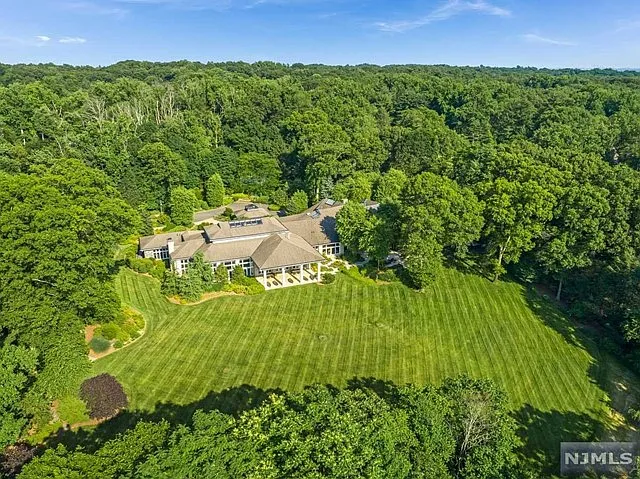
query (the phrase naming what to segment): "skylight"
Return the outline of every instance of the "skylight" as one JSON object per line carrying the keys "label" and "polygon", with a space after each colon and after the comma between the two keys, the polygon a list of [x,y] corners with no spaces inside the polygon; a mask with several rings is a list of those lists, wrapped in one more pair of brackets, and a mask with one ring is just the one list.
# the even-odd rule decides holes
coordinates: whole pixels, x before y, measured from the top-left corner
{"label": "skylight", "polygon": [[258,218],[260,219],[254,219],[237,221],[229,222],[230,229],[231,228],[240,228],[249,226],[253,226],[262,225],[263,223],[262,219]]}

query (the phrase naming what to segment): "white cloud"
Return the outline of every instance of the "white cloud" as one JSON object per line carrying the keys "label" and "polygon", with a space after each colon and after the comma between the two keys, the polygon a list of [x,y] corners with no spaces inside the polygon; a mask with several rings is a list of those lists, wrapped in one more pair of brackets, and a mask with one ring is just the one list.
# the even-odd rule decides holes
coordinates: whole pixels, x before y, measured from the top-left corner
{"label": "white cloud", "polygon": [[386,22],[378,22],[373,25],[382,31],[395,32],[403,32],[424,26],[439,21],[443,21],[461,14],[468,13],[475,13],[495,16],[506,17],[512,15],[509,10],[488,3],[484,0],[465,1],[461,0],[447,0],[447,2],[426,15],[414,20]]}
{"label": "white cloud", "polygon": [[38,35],[30,37],[10,36],[0,36],[0,44],[7,45],[16,45],[26,47],[42,47],[46,45],[51,41],[50,37],[43,35]]}
{"label": "white cloud", "polygon": [[86,43],[87,39],[80,37],[63,37],[58,40],[59,43],[64,44],[82,44]]}
{"label": "white cloud", "polygon": [[[233,6],[236,2],[233,0],[114,0],[115,2],[134,5],[149,6],[163,6],[191,10],[204,10],[208,9],[217,10],[224,10]],[[242,3],[246,5],[247,1]]]}
{"label": "white cloud", "polygon": [[216,10],[223,11],[233,9],[250,9],[266,5],[273,5],[286,6],[293,5],[326,3],[329,0],[112,0],[114,3],[143,6],[160,6],[184,10]]}
{"label": "white cloud", "polygon": [[578,43],[573,42],[555,39],[541,36],[537,34],[531,33],[521,35],[521,38],[530,43],[546,44],[550,45],[565,46],[576,46]]}
{"label": "white cloud", "polygon": [[91,15],[98,15],[122,17],[130,13],[126,9],[115,6],[105,6],[101,4],[88,1],[74,1],[61,5],[64,9],[72,12]]}
{"label": "white cloud", "polygon": [[640,28],[640,20],[619,20],[617,23],[617,28],[613,32],[617,33],[625,31],[634,30]]}

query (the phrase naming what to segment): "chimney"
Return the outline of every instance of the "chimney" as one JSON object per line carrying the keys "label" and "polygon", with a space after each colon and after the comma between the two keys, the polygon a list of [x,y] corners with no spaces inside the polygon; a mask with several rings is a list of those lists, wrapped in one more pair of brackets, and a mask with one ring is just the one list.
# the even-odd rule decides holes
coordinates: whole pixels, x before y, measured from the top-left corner
{"label": "chimney", "polygon": [[171,254],[174,252],[175,248],[175,244],[173,238],[169,238],[167,241],[167,243],[168,253]]}

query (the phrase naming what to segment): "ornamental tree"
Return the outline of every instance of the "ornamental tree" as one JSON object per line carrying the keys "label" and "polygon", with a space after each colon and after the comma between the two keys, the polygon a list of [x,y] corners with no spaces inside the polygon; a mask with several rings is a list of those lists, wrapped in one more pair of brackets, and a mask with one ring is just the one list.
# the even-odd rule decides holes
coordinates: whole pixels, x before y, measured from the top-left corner
{"label": "ornamental tree", "polygon": [[207,202],[210,207],[214,208],[222,205],[224,201],[225,189],[223,181],[221,177],[218,173],[215,173],[211,176],[210,176],[205,185],[206,197]]}

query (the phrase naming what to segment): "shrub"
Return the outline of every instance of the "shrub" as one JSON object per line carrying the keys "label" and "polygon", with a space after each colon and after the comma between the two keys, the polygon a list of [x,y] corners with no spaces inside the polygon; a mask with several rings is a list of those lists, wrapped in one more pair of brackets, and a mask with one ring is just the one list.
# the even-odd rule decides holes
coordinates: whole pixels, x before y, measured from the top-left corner
{"label": "shrub", "polygon": [[194,193],[193,190],[189,190],[182,186],[178,186],[170,190],[170,212],[171,220],[176,224],[187,226],[191,225],[193,220],[193,212],[197,207],[199,202]]}
{"label": "shrub", "polygon": [[137,272],[147,274],[153,268],[153,264],[154,260],[153,259],[133,258],[128,258],[126,262],[127,266]]}
{"label": "shrub", "polygon": [[259,283],[255,278],[246,278],[245,284],[230,283],[225,285],[223,289],[225,291],[233,292],[237,294],[252,295],[260,294],[265,291],[264,286]]}
{"label": "shrub", "polygon": [[118,340],[118,341],[115,342],[113,346],[114,346],[115,349],[119,349],[123,347],[124,345],[123,341]]}
{"label": "shrub", "polygon": [[165,225],[170,222],[170,218],[168,214],[164,213],[159,214],[153,218],[153,222],[154,226],[160,226]]}
{"label": "shrub", "polygon": [[246,283],[247,278],[244,271],[243,267],[239,265],[236,265],[233,269],[231,276],[231,279],[232,283],[242,285]]}
{"label": "shrub", "polygon": [[112,340],[115,339],[118,334],[119,327],[114,323],[108,323],[103,325],[102,325],[100,329],[100,334],[105,338],[108,340]]}
{"label": "shrub", "polygon": [[136,259],[136,253],[137,249],[136,245],[127,244],[120,247],[116,254],[116,258],[120,260],[124,260],[125,264],[132,259]]}
{"label": "shrub", "polygon": [[30,462],[35,457],[39,447],[24,443],[17,443],[4,449],[0,455],[0,477],[16,477],[24,465]]}
{"label": "shrub", "polygon": [[160,281],[163,279],[164,273],[166,271],[166,267],[163,261],[154,261],[154,266],[149,272],[150,275],[156,279]]}
{"label": "shrub", "polygon": [[286,188],[280,188],[272,192],[270,199],[271,204],[269,207],[270,210],[273,205],[278,208],[272,211],[278,211],[287,204],[289,200]]}
{"label": "shrub", "polygon": [[224,283],[212,283],[212,284],[206,286],[205,292],[209,293],[210,292],[216,292],[223,291],[224,287]]}
{"label": "shrub", "polygon": [[214,281],[218,283],[226,284],[229,280],[229,276],[228,272],[227,267],[222,264],[219,264],[215,270],[214,275]]}
{"label": "shrub", "polygon": [[296,191],[291,197],[286,205],[286,209],[289,214],[295,214],[300,213],[306,210],[308,206],[308,198],[307,194],[303,191]]}
{"label": "shrub", "polygon": [[396,273],[393,269],[389,269],[382,271],[378,276],[378,277],[381,281],[390,282],[396,282],[400,281]]}
{"label": "shrub", "polygon": [[130,340],[130,333],[123,328],[124,327],[117,326],[117,331],[116,335],[114,339],[117,341],[127,342],[126,341]]}
{"label": "shrub", "polygon": [[86,405],[82,399],[81,400],[76,391],[60,398],[58,402],[57,410],[58,416],[61,421],[71,424],[88,420],[89,418]]}
{"label": "shrub", "polygon": [[324,273],[321,280],[323,284],[330,284],[334,282],[336,278],[335,274],[329,273]]}
{"label": "shrub", "polygon": [[270,199],[271,198],[267,195],[263,195],[261,196],[252,196],[250,199],[251,201],[255,203],[268,204]]}
{"label": "shrub", "polygon": [[139,329],[143,329],[145,325],[145,321],[143,315],[136,311],[131,308],[125,308],[123,313],[127,316],[127,321],[133,322]]}
{"label": "shrub", "polygon": [[114,416],[120,409],[125,408],[128,404],[128,399],[121,384],[111,375],[104,373],[84,381],[81,386],[80,391],[80,396],[85,402],[89,411],[89,416],[93,419],[100,419]]}
{"label": "shrub", "polygon": [[108,350],[110,346],[110,341],[109,341],[103,337],[97,336],[98,337],[93,337],[89,343],[90,348],[96,353],[100,353],[104,352]]}
{"label": "shrub", "polygon": [[119,340],[125,342],[130,339],[130,333],[123,327],[119,325],[114,322],[110,322],[105,324],[101,326],[99,330],[100,335],[109,340]]}
{"label": "shrub", "polygon": [[140,328],[134,323],[132,322],[126,322],[123,326],[122,324],[122,328],[130,337],[134,334],[137,333]]}
{"label": "shrub", "polygon": [[214,173],[207,181],[205,186],[206,190],[206,198],[209,205],[214,208],[222,205],[224,201],[225,194],[225,190],[222,178],[218,173]]}
{"label": "shrub", "polygon": [[118,327],[118,332],[115,339],[121,342],[125,342],[129,341],[131,337],[129,332],[128,332],[123,328]]}
{"label": "shrub", "polygon": [[356,280],[361,281],[367,283],[373,284],[376,282],[373,280],[363,275],[360,270],[356,267],[351,267],[342,271],[344,274]]}
{"label": "shrub", "polygon": [[156,260],[148,258],[134,258],[126,258],[126,265],[133,270],[139,273],[145,274],[149,274],[158,280],[162,280],[166,269],[166,267],[163,261]]}
{"label": "shrub", "polygon": [[172,271],[168,270],[164,273],[161,285],[161,293],[167,296],[174,296],[178,294],[178,280],[177,276]]}
{"label": "shrub", "polygon": [[348,269],[345,263],[343,262],[341,262],[337,264],[334,263],[334,265],[337,269],[340,272],[346,274]]}

